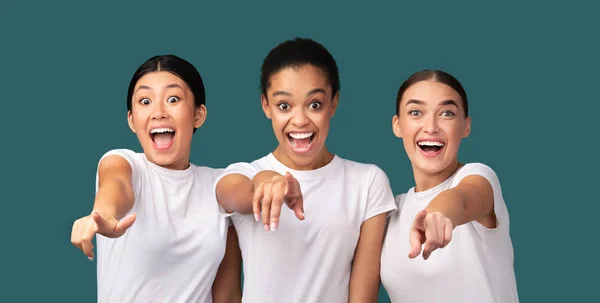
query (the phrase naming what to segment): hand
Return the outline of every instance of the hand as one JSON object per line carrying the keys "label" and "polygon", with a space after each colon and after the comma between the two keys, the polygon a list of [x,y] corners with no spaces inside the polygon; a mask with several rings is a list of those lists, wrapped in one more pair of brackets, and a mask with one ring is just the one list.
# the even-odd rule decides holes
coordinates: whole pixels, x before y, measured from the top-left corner
{"label": "hand", "polygon": [[82,250],[84,254],[88,256],[88,259],[93,260],[94,256],[93,250],[92,239],[96,233],[111,238],[116,238],[122,236],[126,231],[135,222],[136,214],[131,214],[119,221],[112,216],[100,214],[99,212],[94,211],[89,215],[76,220],[73,225],[71,237],[71,241],[73,245]]}
{"label": "hand", "polygon": [[271,231],[275,231],[278,226],[281,208],[284,203],[293,211],[298,219],[304,220],[303,199],[299,183],[288,171],[284,176],[279,175],[272,178],[270,182],[260,183],[255,190],[253,198],[253,213],[257,222],[259,219],[259,215],[262,211],[262,218],[265,231],[269,231],[269,225]]}
{"label": "hand", "polygon": [[415,258],[421,253],[422,245],[425,244],[423,251],[423,259],[427,260],[431,254],[435,249],[447,247],[452,238],[453,224],[451,220],[445,217],[442,213],[438,212],[427,213],[424,209],[416,215],[411,228],[409,237],[411,249],[409,253],[409,258]]}

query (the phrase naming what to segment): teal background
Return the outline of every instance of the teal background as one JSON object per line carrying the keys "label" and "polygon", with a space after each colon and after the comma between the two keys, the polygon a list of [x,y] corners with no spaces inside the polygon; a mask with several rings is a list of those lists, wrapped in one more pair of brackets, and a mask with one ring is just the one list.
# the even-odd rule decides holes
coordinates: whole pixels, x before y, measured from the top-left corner
{"label": "teal background", "polygon": [[[157,54],[172,53],[192,61],[203,75],[207,89],[208,120],[193,140],[192,162],[221,168],[232,162],[253,160],[273,150],[276,143],[269,122],[261,112],[258,86],[260,63],[267,52],[279,42],[295,36],[311,37],[323,43],[337,59],[341,74],[341,99],[328,141],[329,149],[345,158],[377,164],[387,172],[396,195],[413,186],[412,173],[401,142],[392,135],[391,126],[396,92],[401,82],[413,72],[426,68],[443,69],[455,75],[467,89],[473,123],[471,136],[462,143],[460,160],[486,163],[497,171],[509,209],[520,302],[596,301],[598,264],[596,232],[599,209],[595,187],[598,182],[598,57],[598,6],[591,2],[549,3],[541,1],[515,2],[410,1],[355,3],[345,1],[173,2],[3,1],[0,5],[0,77],[3,141],[1,145],[2,257],[2,302],[96,302],[95,264],[69,243],[72,222],[92,209],[96,163],[105,151],[115,148],[141,149],[126,123],[126,89],[133,71],[146,59]],[[388,301],[382,289],[380,302]]]}

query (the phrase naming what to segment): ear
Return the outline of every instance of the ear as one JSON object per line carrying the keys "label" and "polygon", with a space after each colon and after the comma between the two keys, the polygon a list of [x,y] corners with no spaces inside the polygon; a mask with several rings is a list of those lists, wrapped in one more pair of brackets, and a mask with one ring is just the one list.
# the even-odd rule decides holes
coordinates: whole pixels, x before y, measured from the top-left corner
{"label": "ear", "polygon": [[128,124],[130,128],[133,133],[136,133],[134,125],[133,117],[130,109],[127,114],[127,116]]}
{"label": "ear", "polygon": [[204,104],[200,105],[202,106],[196,107],[195,113],[194,128],[199,128],[202,126],[206,119],[207,113],[207,109],[205,105]]}
{"label": "ear", "polygon": [[402,131],[401,129],[399,120],[398,115],[394,115],[392,121],[392,127],[394,135],[399,138],[402,138]]}
{"label": "ear", "polygon": [[330,118],[334,116],[339,103],[339,90],[332,99],[332,106]]}
{"label": "ear", "polygon": [[463,138],[465,138],[469,136],[470,135],[471,127],[471,118],[470,116],[466,118],[466,126],[465,131],[463,135]]}
{"label": "ear", "polygon": [[265,94],[261,95],[261,103],[263,111],[265,115],[268,119],[271,119],[271,112],[269,106],[268,101],[265,95],[263,95]]}

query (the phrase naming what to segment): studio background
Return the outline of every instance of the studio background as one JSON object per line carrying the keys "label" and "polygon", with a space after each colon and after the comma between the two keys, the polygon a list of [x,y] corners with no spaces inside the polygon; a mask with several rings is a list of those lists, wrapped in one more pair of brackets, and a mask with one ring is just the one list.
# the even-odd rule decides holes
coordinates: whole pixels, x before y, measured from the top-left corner
{"label": "studio background", "polygon": [[[102,154],[117,147],[142,151],[126,120],[126,89],[131,76],[140,63],[157,54],[175,54],[192,62],[205,78],[208,114],[207,121],[193,138],[192,162],[222,168],[233,162],[254,160],[273,150],[277,144],[269,121],[260,108],[259,71],[263,57],[279,42],[297,36],[313,38],[326,46],[338,61],[341,80],[340,102],[327,143],[330,150],[347,159],[378,164],[388,175],[395,195],[406,191],[415,181],[401,141],[393,136],[391,124],[398,87],[407,76],[421,69],[442,69],[456,76],[467,90],[472,121],[472,135],[462,143],[459,159],[464,162],[484,162],[498,173],[510,216],[520,302],[593,302],[597,290],[596,217],[599,212],[597,187],[598,93],[598,5],[575,1],[563,5],[543,2],[410,1],[350,3],[346,1],[174,2],[141,1],[107,2],[46,1],[28,2],[6,1],[0,4],[0,86],[2,94],[1,195],[2,207],[1,302],[96,302],[96,265],[69,243],[72,221],[90,212],[93,203],[96,166]],[[382,287],[380,303],[389,300]]]}

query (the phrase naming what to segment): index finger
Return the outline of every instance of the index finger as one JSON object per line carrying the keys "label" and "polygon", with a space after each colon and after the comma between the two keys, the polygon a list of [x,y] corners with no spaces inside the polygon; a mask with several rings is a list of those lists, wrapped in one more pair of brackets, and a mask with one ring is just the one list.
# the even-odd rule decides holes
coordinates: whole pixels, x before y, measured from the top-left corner
{"label": "index finger", "polygon": [[413,223],[413,227],[419,230],[425,230],[426,224],[425,220],[427,215],[427,213],[425,210],[421,210],[415,217]]}

